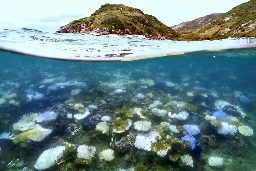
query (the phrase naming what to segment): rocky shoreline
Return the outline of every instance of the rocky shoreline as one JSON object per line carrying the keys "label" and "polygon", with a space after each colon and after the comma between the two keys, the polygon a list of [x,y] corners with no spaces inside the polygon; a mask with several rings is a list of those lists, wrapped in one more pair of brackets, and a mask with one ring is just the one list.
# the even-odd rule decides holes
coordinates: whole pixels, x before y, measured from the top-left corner
{"label": "rocky shoreline", "polygon": [[[129,29],[125,29],[125,32],[123,32],[119,30],[119,32],[116,32],[107,28],[98,28],[94,29],[91,31],[88,30],[88,27],[91,27],[86,24],[78,24],[80,25],[76,25],[76,29],[71,26],[67,25],[61,27],[55,32],[60,33],[68,33],[79,34],[83,34],[81,35],[87,34],[95,36],[99,36],[120,37],[118,36],[122,37],[135,38],[153,40],[166,40],[166,38],[165,36],[157,35],[159,36],[147,35],[143,35],[133,34]],[[114,28],[113,25],[112,27]]]}

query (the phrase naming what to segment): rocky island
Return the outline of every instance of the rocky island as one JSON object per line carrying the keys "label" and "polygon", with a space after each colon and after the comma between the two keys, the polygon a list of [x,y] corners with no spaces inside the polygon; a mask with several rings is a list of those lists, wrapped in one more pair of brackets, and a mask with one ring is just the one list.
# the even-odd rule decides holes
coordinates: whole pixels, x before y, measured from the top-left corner
{"label": "rocky island", "polygon": [[57,32],[60,33],[71,33],[90,34],[98,36],[115,34],[115,35],[135,37],[154,39],[160,40],[167,39],[172,39],[178,36],[177,32],[172,29],[172,28],[165,25],[152,15],[144,14],[141,10],[120,4],[110,4],[106,3],[108,4],[103,5],[90,16],[73,21],[66,25],[61,27]]}

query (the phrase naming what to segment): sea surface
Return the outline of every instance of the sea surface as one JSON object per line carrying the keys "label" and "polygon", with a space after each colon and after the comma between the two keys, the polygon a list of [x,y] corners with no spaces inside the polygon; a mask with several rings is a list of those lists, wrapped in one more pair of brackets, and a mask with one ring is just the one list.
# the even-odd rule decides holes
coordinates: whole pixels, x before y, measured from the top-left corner
{"label": "sea surface", "polygon": [[98,37],[86,35],[60,34],[47,33],[32,29],[10,30],[0,30],[0,170],[30,171],[35,170],[76,171],[175,171],[256,171],[256,165],[256,49],[256,40],[252,38],[230,39],[219,41],[185,42],[144,40],[124,37]]}

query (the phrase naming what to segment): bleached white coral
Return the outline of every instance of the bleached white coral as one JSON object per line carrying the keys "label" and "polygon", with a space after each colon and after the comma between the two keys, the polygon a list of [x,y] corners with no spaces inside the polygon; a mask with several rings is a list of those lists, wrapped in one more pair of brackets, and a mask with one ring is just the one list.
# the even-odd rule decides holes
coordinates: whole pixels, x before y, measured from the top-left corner
{"label": "bleached white coral", "polygon": [[143,119],[147,118],[142,114],[142,108],[134,108],[134,112],[142,119]]}
{"label": "bleached white coral", "polygon": [[81,89],[75,89],[71,91],[71,95],[74,96],[80,93],[81,91]]}
{"label": "bleached white coral", "polygon": [[138,93],[137,96],[137,98],[142,99],[146,98],[144,97],[146,96],[141,93]]}
{"label": "bleached white coral", "polygon": [[194,95],[194,93],[192,92],[187,92],[186,96],[187,95],[189,97],[193,97]]}
{"label": "bleached white coral", "polygon": [[0,140],[3,139],[8,139],[13,140],[15,136],[15,135],[9,132],[8,133],[6,132],[2,132],[4,133],[0,134]]}
{"label": "bleached white coral", "polygon": [[184,111],[180,112],[178,114],[174,113],[173,114],[170,112],[169,111],[168,115],[170,118],[174,118],[180,120],[186,120],[188,118],[189,114],[188,112]]}
{"label": "bleached white coral", "polygon": [[147,121],[138,121],[134,123],[134,128],[139,131],[148,131],[149,130],[151,126],[151,122]]}
{"label": "bleached white coral", "polygon": [[228,135],[234,135],[237,131],[237,127],[235,125],[229,124],[225,122],[221,122],[219,128],[218,126],[217,131],[219,134]]}
{"label": "bleached white coral", "polygon": [[216,120],[216,117],[214,116],[209,115],[205,115],[205,120],[209,121]]}
{"label": "bleached white coral", "polygon": [[230,105],[230,103],[222,100],[216,100],[214,103],[215,106],[217,110],[222,110],[225,106]]}
{"label": "bleached white coral", "polygon": [[197,125],[193,125],[188,124],[184,125],[183,124],[183,128],[187,131],[186,132],[191,135],[196,135],[200,133],[200,129],[199,128]]}
{"label": "bleached white coral", "polygon": [[250,127],[243,125],[238,127],[238,130],[242,135],[247,136],[252,136],[253,134],[253,129],[250,128]]}
{"label": "bleached white coral", "polygon": [[36,118],[37,114],[31,113],[32,114],[23,115],[20,120],[16,123],[13,124],[13,130],[24,131],[34,128],[36,122]]}
{"label": "bleached white coral", "polygon": [[156,108],[154,108],[153,107],[152,112],[155,116],[164,116],[168,113],[166,112],[168,111],[160,109]]}
{"label": "bleached white coral", "polygon": [[96,152],[96,148],[94,146],[80,145],[79,145],[77,149],[77,158],[84,159],[89,159],[93,158]]}
{"label": "bleached white coral", "polygon": [[167,81],[165,83],[167,87],[174,87],[175,85],[173,82]]}
{"label": "bleached white coral", "polygon": [[75,110],[83,109],[84,107],[84,105],[80,103],[77,103],[73,106]]}
{"label": "bleached white coral", "polygon": [[176,108],[181,109],[186,107],[186,103],[185,102],[175,101],[171,101],[170,103],[172,107]]}
{"label": "bleached white coral", "polygon": [[39,133],[35,134],[32,134],[27,137],[29,139],[33,141],[39,142],[46,138],[50,133],[51,135],[52,130],[48,129],[46,129],[37,124],[36,124],[33,130],[37,131]]}
{"label": "bleached white coral", "polygon": [[221,100],[216,100],[214,104],[216,108],[216,109],[221,110],[226,106],[230,105],[230,106],[234,107],[239,114],[243,117],[247,116],[246,115],[246,114],[239,106],[233,105],[228,102]]}
{"label": "bleached white coral", "polygon": [[239,119],[236,117],[229,115],[225,118],[227,120],[225,121],[232,122],[239,122]]}
{"label": "bleached white coral", "polygon": [[101,121],[108,122],[111,120],[110,116],[106,116],[108,115],[104,116],[101,118]]}
{"label": "bleached white coral", "polygon": [[235,106],[236,109],[240,114],[243,118],[247,115],[246,114],[239,106]]}
{"label": "bleached white coral", "polygon": [[152,103],[154,104],[150,104],[149,108],[155,108],[159,106],[162,106],[162,102],[158,100],[157,100]]}
{"label": "bleached white coral", "polygon": [[109,132],[109,126],[107,122],[99,122],[96,126],[96,130],[102,132],[104,134],[108,134]]}
{"label": "bleached white coral", "polygon": [[59,146],[46,150],[40,155],[35,164],[34,167],[39,170],[43,170],[49,168],[54,165],[56,160],[57,160],[63,156],[63,151],[65,150],[65,146]]}
{"label": "bleached white coral", "polygon": [[52,131],[53,130],[47,129],[46,129],[37,124],[36,124],[33,129],[31,129],[21,133],[14,137],[13,141],[14,143],[18,143],[22,141],[29,140],[36,141],[34,142],[39,142],[46,138]]}
{"label": "bleached white coral", "polygon": [[221,167],[223,165],[224,161],[225,160],[221,157],[212,156],[208,158],[208,163],[210,166],[217,167]]}
{"label": "bleached white coral", "polygon": [[169,148],[165,150],[161,150],[157,151],[157,155],[161,157],[162,157],[166,156],[170,148]]}
{"label": "bleached white coral", "polygon": [[100,160],[111,161],[114,159],[114,151],[111,149],[107,149],[102,151],[99,153],[99,156]]}
{"label": "bleached white coral", "polygon": [[83,113],[75,114],[74,117],[76,120],[80,120],[83,119],[89,115],[90,115],[90,112],[88,108],[87,107]]}
{"label": "bleached white coral", "polygon": [[182,164],[187,166],[194,167],[193,163],[194,164],[193,158],[189,155],[183,155],[182,157],[181,155],[181,160]]}
{"label": "bleached white coral", "polygon": [[153,130],[148,133],[141,133],[137,134],[136,139],[134,145],[136,148],[141,149],[148,151],[151,151],[151,147],[152,143],[156,142],[156,137],[160,137],[159,133],[157,131]]}
{"label": "bleached white coral", "polygon": [[166,122],[161,122],[160,124],[162,125],[165,131],[169,131],[175,133],[179,133],[179,130],[178,130],[176,125],[171,125],[170,123]]}

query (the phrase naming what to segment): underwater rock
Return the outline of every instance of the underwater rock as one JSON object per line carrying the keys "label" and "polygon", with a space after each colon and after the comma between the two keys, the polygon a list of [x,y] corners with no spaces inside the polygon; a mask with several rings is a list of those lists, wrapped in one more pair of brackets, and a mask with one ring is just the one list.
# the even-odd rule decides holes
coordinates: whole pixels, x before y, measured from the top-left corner
{"label": "underwater rock", "polygon": [[245,96],[240,96],[239,99],[240,103],[245,104],[250,104],[251,100]]}
{"label": "underwater rock", "polygon": [[40,155],[35,164],[34,167],[39,170],[44,170],[50,168],[52,166],[54,166],[56,161],[62,157],[63,157],[63,151],[65,150],[65,146],[59,146],[46,150]]}
{"label": "underwater rock", "polygon": [[194,150],[196,146],[196,140],[192,135],[188,134],[187,134],[180,139],[183,141],[187,141],[188,142],[190,147],[191,147],[192,150]]}
{"label": "underwater rock", "polygon": [[193,89],[194,91],[207,92],[209,90],[206,88],[198,86],[194,86]]}
{"label": "underwater rock", "polygon": [[52,111],[46,111],[46,112],[38,114],[36,117],[36,121],[39,123],[46,121],[49,121],[56,120],[56,119],[58,115],[56,112]]}
{"label": "underwater rock", "polygon": [[165,82],[162,78],[158,77],[156,77],[155,82],[157,84],[165,84]]}

